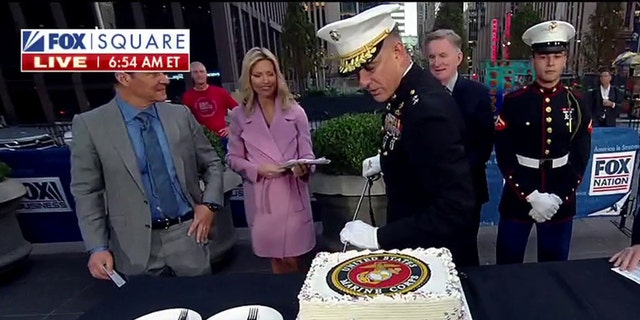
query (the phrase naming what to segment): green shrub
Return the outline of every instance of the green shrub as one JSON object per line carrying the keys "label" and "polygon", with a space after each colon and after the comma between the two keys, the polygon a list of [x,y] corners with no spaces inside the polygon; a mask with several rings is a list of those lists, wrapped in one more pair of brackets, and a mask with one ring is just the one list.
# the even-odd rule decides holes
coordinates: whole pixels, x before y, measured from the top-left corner
{"label": "green shrub", "polygon": [[362,161],[367,158],[375,155],[380,147],[383,134],[381,128],[381,116],[377,114],[347,114],[328,120],[313,132],[312,138],[314,150],[316,157],[325,157],[333,161],[328,165],[321,165],[317,167],[318,171],[326,174],[339,175],[361,175],[362,171]]}
{"label": "green shrub", "polygon": [[0,162],[0,182],[4,181],[11,173],[11,168],[5,163],[1,161]]}
{"label": "green shrub", "polygon": [[218,135],[207,128],[203,126],[203,130],[205,135],[218,155],[222,161],[222,163],[225,163],[225,159],[226,153],[221,140],[219,136]]}

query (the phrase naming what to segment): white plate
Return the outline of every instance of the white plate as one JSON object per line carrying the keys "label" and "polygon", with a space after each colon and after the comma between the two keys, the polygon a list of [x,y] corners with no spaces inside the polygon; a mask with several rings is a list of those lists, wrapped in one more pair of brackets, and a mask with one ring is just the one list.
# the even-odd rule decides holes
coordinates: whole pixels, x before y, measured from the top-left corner
{"label": "white plate", "polygon": [[[169,309],[158,311],[136,318],[135,320],[177,320],[181,311],[185,308],[176,308],[172,309]],[[193,310],[187,309],[188,313],[187,320],[202,320],[202,316]]]}
{"label": "white plate", "polygon": [[246,320],[248,316],[250,308],[254,307],[258,307],[258,320],[283,320],[282,316],[279,312],[272,308],[266,306],[256,305],[250,305],[246,306],[242,306],[229,309],[216,314],[206,320]]}

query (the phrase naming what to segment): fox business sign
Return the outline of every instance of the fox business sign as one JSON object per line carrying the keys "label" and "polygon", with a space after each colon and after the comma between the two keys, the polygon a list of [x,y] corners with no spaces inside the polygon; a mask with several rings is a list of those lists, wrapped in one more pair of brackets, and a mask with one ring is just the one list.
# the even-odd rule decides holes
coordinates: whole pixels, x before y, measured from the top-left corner
{"label": "fox business sign", "polygon": [[636,151],[625,151],[623,152],[599,153],[593,154],[593,159],[591,165],[591,182],[589,188],[589,196],[596,196],[618,194],[625,194],[629,192],[631,188],[636,155]]}
{"label": "fox business sign", "polygon": [[61,182],[58,177],[39,177],[37,178],[16,178],[12,179],[22,183],[26,190],[25,196],[20,199],[18,213],[39,213],[62,212],[72,212],[71,205],[67,198]]}
{"label": "fox business sign", "polygon": [[190,61],[190,34],[189,29],[21,29],[21,72],[179,72],[188,72]]}

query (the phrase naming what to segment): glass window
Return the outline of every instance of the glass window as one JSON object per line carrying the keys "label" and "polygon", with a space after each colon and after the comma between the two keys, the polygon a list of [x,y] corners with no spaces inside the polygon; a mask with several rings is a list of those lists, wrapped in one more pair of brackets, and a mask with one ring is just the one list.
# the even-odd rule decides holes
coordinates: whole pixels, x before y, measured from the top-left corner
{"label": "glass window", "polygon": [[241,73],[242,67],[242,60],[244,56],[244,50],[242,40],[242,34],[241,23],[239,13],[239,9],[235,7],[231,7],[230,13],[231,17],[231,21],[233,33],[233,44],[235,52],[238,75]]}
{"label": "glass window", "polygon": [[8,82],[9,91],[14,105],[18,122],[22,124],[29,124],[42,123],[46,122],[46,119],[40,99],[33,81],[15,81],[11,82]]}
{"label": "glass window", "polygon": [[219,68],[215,38],[212,14],[208,6],[202,6],[197,3],[184,3],[183,8],[185,27],[191,30],[190,53],[192,61],[199,61],[203,63],[209,72],[218,72]]}
{"label": "glass window", "polygon": [[114,98],[115,92],[113,86],[93,87],[85,87],[85,92],[88,98],[90,108],[95,108],[107,103]]}
{"label": "glass window", "polygon": [[142,3],[142,9],[144,16],[146,28],[152,29],[156,29],[175,28],[170,4],[154,3]]}
{"label": "glass window", "polygon": [[181,77],[178,79],[172,79],[169,84],[167,88],[167,99],[171,100],[174,103],[181,103],[182,95],[184,94],[185,90],[185,79]]}
{"label": "glass window", "polygon": [[44,5],[39,8],[35,10],[29,10],[28,5],[26,4],[22,4],[22,12],[26,21],[27,26],[30,28],[39,28],[56,29],[57,27],[54,20],[51,9],[49,5]]}
{"label": "glass window", "polygon": [[53,106],[54,113],[56,120],[65,121],[72,120],[68,117],[71,117],[80,112],[78,101],[75,97],[75,92],[71,92],[67,89],[58,90],[54,89],[49,89],[48,92],[49,97],[52,102]]}
{"label": "glass window", "polygon": [[241,10],[242,18],[242,24],[244,32],[244,43],[245,47],[243,53],[244,56],[244,51],[247,51],[254,46],[253,43],[252,36],[252,32],[251,28],[250,19],[248,12]]}
{"label": "glass window", "polygon": [[115,19],[116,24],[116,28],[123,29],[134,29],[136,28],[134,16],[132,6],[130,2],[114,1],[113,4],[113,8]]}
{"label": "glass window", "polygon": [[14,21],[8,3],[1,3],[0,8],[5,8],[0,10],[0,30],[3,30],[2,37],[4,45],[8,48],[15,48],[17,49],[6,50],[0,50],[0,57],[2,65],[2,72],[6,81],[23,80],[33,81],[33,77],[32,74],[26,73],[21,73],[20,58],[20,50],[17,50],[21,47],[20,40],[20,29]]}
{"label": "glass window", "polygon": [[259,22],[257,18],[253,17],[250,19],[252,20],[253,38],[252,47],[259,46],[261,46],[260,41],[260,33]]}
{"label": "glass window", "polygon": [[267,31],[269,28],[268,24],[261,22],[260,24],[262,28],[261,27],[262,41],[262,46],[268,48],[273,49],[267,36]]}
{"label": "glass window", "polygon": [[95,17],[95,11],[94,7],[93,2],[75,2],[68,1],[64,2],[60,2],[68,27],[72,29],[78,28],[77,29],[87,28],[92,29],[99,25],[97,24]]}

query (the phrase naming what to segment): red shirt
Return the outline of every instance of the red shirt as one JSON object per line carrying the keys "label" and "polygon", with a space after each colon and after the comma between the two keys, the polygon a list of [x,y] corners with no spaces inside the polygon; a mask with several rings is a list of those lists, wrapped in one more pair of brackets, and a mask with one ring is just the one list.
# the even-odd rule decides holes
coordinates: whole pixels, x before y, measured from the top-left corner
{"label": "red shirt", "polygon": [[209,85],[207,89],[199,91],[192,88],[185,92],[181,102],[189,108],[199,123],[215,133],[226,127],[225,116],[226,118],[228,110],[235,108],[238,104],[228,92],[223,88],[212,85]]}

